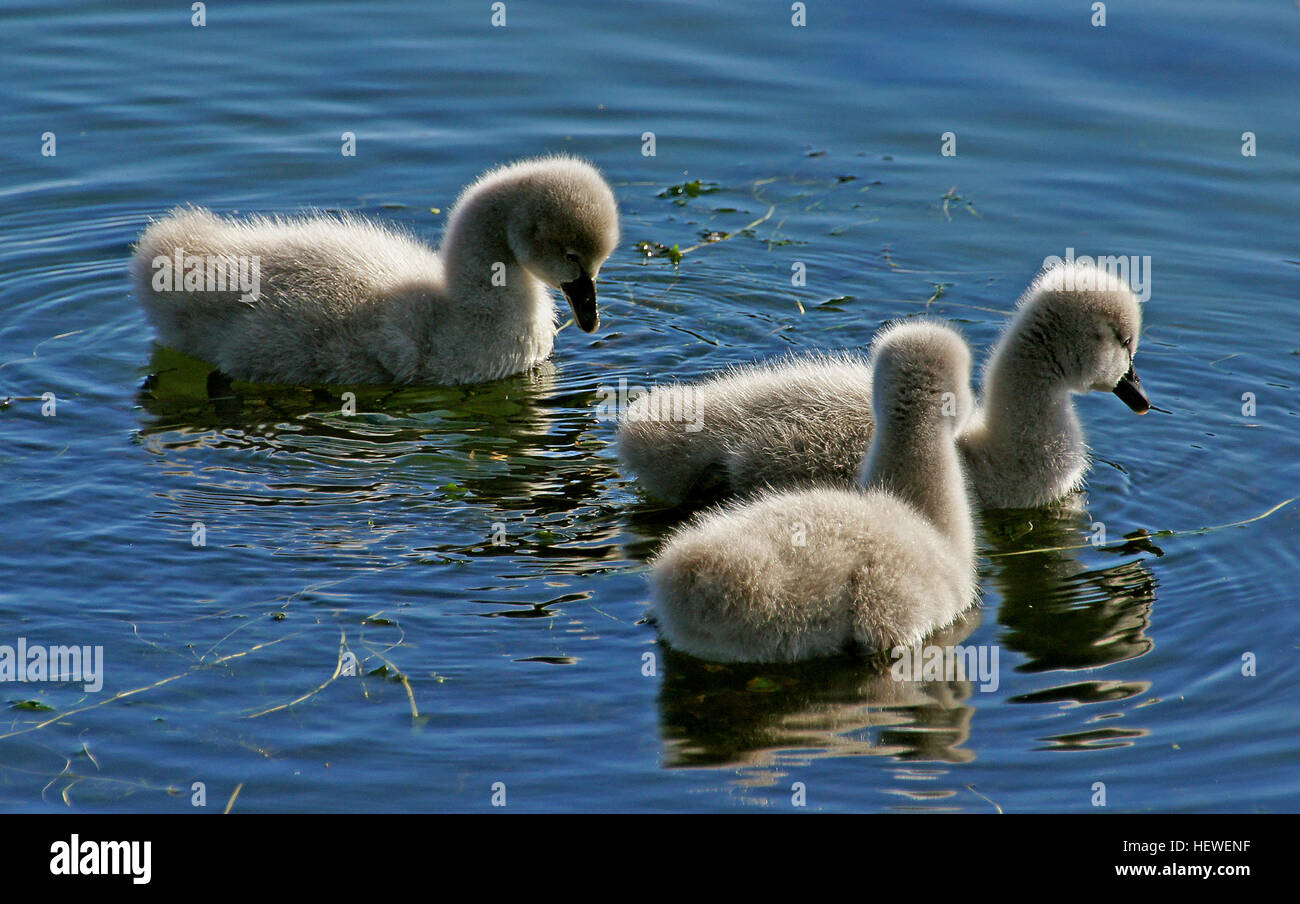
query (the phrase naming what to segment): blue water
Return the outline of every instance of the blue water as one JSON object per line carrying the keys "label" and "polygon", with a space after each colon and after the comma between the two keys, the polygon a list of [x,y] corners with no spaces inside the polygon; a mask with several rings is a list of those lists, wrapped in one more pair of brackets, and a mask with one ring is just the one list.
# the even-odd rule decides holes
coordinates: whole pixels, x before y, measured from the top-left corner
{"label": "blue water", "polygon": [[[3,4],[0,381],[0,643],[102,645],[104,685],[0,683],[0,807],[7,811],[193,811],[198,781],[209,811],[491,810],[494,782],[512,811],[788,810],[799,781],[809,810],[1096,811],[1102,782],[1107,811],[1300,810],[1299,501],[1241,527],[1193,532],[1257,517],[1300,492],[1298,281],[1300,10],[1288,2],[1109,4],[1105,27],[1092,26],[1090,4],[1006,2],[905,4],[809,3],[806,27],[792,27],[790,4],[507,2],[506,27],[492,27],[490,3],[436,2],[208,4],[206,26],[193,27],[188,4]],[[1085,517],[1013,512],[988,521],[980,607],[946,638],[1000,653],[997,689],[972,681],[896,682],[871,664],[834,662],[779,669],[706,666],[663,650],[645,616],[645,561],[675,521],[641,498],[611,452],[614,424],[598,414],[602,386],[657,384],[792,350],[861,348],[884,320],[923,312],[951,318],[984,350],[1044,258],[1071,250],[1152,260],[1139,369],[1158,411],[1138,419],[1108,394],[1079,402],[1096,458]],[[602,331],[559,333],[553,369],[481,387],[362,392],[351,418],[331,391],[238,387],[234,398],[210,400],[204,368],[158,351],[126,279],[130,245],[150,218],[188,201],[226,212],[344,209],[400,224],[436,242],[457,190],[491,163],[561,149],[593,159],[613,182],[623,215],[623,243],[601,273]],[[638,241],[689,249],[710,233],[732,234],[670,260],[640,254]],[[357,657],[363,677],[330,679],[344,652]],[[356,156],[340,153],[343,132],[356,134]],[[956,156],[941,155],[942,133],[955,133]],[[1125,543],[1135,530],[1179,532]],[[696,179],[697,197],[667,191]]]}

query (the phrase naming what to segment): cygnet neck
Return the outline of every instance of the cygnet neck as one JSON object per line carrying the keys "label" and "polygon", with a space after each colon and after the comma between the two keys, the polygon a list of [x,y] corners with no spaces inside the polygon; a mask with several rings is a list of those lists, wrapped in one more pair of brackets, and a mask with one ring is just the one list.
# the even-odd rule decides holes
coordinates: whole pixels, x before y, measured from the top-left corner
{"label": "cygnet neck", "polygon": [[918,417],[913,406],[899,406],[893,410],[876,412],[878,423],[870,448],[859,474],[859,484],[867,489],[879,488],[899,497],[912,505],[965,553],[973,550],[973,527],[969,496],[960,456],[955,444],[953,415],[938,413],[936,405],[933,412]]}
{"label": "cygnet neck", "polygon": [[541,282],[520,263],[509,245],[508,228],[511,204],[498,187],[489,187],[463,199],[454,211],[439,253],[443,264],[447,299],[467,309],[493,312],[511,310],[519,312],[546,290]]}
{"label": "cygnet neck", "polygon": [[983,398],[978,419],[962,440],[971,455],[972,467],[987,467],[1005,474],[1015,474],[1027,484],[1048,486],[1051,474],[1078,466],[1076,459],[1084,454],[1081,426],[1075,411],[1069,382],[1061,363],[1045,344],[1018,333],[996,351],[985,374]]}

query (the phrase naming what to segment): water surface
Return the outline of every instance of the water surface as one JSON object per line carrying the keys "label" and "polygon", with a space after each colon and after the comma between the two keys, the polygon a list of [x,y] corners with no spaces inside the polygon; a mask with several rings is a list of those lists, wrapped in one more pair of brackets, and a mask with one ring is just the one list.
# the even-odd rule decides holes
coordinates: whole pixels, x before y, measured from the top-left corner
{"label": "water surface", "polygon": [[[0,322],[1,642],[102,645],[104,689],[68,684],[0,684],[0,806],[9,811],[191,811],[193,782],[204,782],[208,807],[255,811],[488,810],[498,781],[513,811],[787,809],[800,781],[810,810],[1092,811],[1102,781],[1109,811],[1293,811],[1300,807],[1297,598],[1300,502],[1238,528],[1196,531],[1256,517],[1296,494],[1299,438],[1296,211],[1300,206],[1298,9],[1271,2],[1111,4],[1107,26],[1092,27],[1088,8],[1010,1],[862,10],[859,4],[811,3],[806,28],[792,27],[788,5],[511,3],[502,29],[481,2],[209,5],[206,27],[192,27],[186,6],[8,4],[1,210],[4,318]],[[686,378],[788,351],[862,348],[885,320],[923,313],[954,319],[983,351],[1044,258],[1068,252],[1151,258],[1140,369],[1159,411],[1138,419],[1108,394],[1079,401],[1096,458],[1084,514],[1006,513],[988,520],[980,607],[938,640],[999,651],[997,689],[972,681],[895,681],[874,662],[825,662],[785,668],[708,666],[661,649],[645,615],[645,561],[673,524],[618,469],[601,388]],[[399,224],[436,242],[458,189],[489,164],[546,151],[578,152],[607,172],[623,209],[623,243],[603,271],[601,332],[561,331],[551,368],[486,386],[363,391],[346,417],[337,391],[240,386],[212,397],[205,367],[157,349],[126,279],[130,245],[150,218],[182,202],[233,212],[345,209]],[[677,264],[639,252],[638,242],[691,249]],[[345,652],[358,658],[363,677],[329,680]],[[343,132],[356,134],[356,156],[340,154]],[[41,156],[43,133],[54,132],[57,155]]]}

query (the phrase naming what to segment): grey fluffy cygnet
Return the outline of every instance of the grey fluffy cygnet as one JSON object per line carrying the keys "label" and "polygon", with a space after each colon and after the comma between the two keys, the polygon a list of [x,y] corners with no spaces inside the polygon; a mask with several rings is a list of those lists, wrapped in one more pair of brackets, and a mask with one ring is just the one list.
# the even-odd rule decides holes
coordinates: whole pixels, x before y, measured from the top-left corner
{"label": "grey fluffy cygnet", "polygon": [[955,440],[973,406],[970,390],[970,348],[952,328],[933,322],[907,322],[879,333],[870,358],[876,430],[864,462],[860,488],[769,491],[753,501],[706,512],[670,538],[651,567],[652,613],[663,637],[675,648],[710,661],[789,662],[852,650],[877,651],[918,642],[965,611],[976,599],[973,514]]}
{"label": "grey fluffy cygnet", "polygon": [[[162,344],[209,362],[234,379],[273,383],[326,384],[462,384],[494,380],[532,368],[551,355],[557,314],[548,287],[561,288],[582,331],[593,332],[598,326],[595,277],[618,242],[618,210],[610,187],[594,166],[571,156],[529,159],[488,171],[463,191],[454,206],[438,253],[407,234],[353,215],[226,219],[200,208],[181,208],[147,226],[131,260],[137,292]],[[254,276],[255,292],[229,275],[226,286],[195,270],[195,260],[200,268],[215,261]]]}
{"label": "grey fluffy cygnet", "polygon": [[[982,403],[959,442],[978,502],[986,508],[1036,507],[1058,501],[1080,487],[1089,465],[1088,450],[1070,395],[1097,390],[1113,391],[1135,411],[1143,414],[1150,408],[1133,365],[1141,324],[1140,303],[1126,284],[1098,267],[1071,262],[1043,271],[1028,289],[984,370]],[[736,493],[751,494],[767,487],[849,486],[856,476],[861,450],[870,440],[873,428],[870,366],[853,355],[814,355],[737,368],[698,383],[660,387],[632,402],[620,426],[617,445],[621,461],[652,497],[671,503],[682,503],[702,480],[711,480]],[[684,410],[691,414],[690,429],[658,413]]]}

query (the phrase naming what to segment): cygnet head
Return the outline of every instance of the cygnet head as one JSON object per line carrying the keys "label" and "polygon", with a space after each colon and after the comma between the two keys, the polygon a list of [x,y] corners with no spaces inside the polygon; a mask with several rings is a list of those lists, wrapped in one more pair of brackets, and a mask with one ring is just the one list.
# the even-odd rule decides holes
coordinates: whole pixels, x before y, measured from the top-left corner
{"label": "cygnet head", "polygon": [[1138,347],[1142,316],[1139,300],[1124,281],[1094,264],[1068,261],[1044,270],[1025,292],[1010,330],[1030,331],[1030,335],[1043,337],[1038,349],[1051,357],[1054,369],[1073,392],[1112,391],[1136,413],[1145,414],[1151,407],[1133,364]]}
{"label": "cygnet head", "polygon": [[619,239],[618,210],[612,190],[594,166],[575,157],[554,156],[521,161],[488,172],[466,190],[463,199],[473,193],[488,192],[500,198],[507,218],[506,233],[509,248],[520,264],[541,281],[562,291],[571,306],[576,324],[585,332],[592,332],[599,326],[595,280],[601,266],[614,250]]}
{"label": "cygnet head", "polygon": [[971,388],[971,353],[968,345],[954,329],[942,323],[926,320],[907,320],[882,328],[871,347],[873,408],[877,422],[882,425],[904,421],[910,424],[921,422],[932,423],[955,436],[963,430],[975,406]]}

